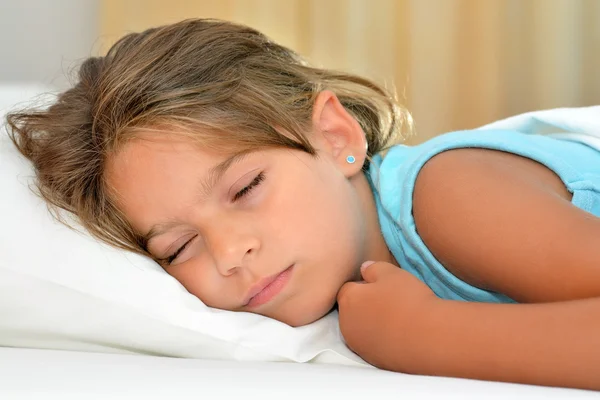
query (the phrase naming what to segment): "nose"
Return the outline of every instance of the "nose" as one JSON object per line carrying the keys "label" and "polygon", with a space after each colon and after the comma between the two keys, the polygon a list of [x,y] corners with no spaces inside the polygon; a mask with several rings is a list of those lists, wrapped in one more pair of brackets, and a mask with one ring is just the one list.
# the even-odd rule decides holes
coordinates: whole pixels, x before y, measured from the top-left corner
{"label": "nose", "polygon": [[246,229],[237,226],[223,225],[213,228],[206,238],[217,269],[222,276],[229,276],[236,272],[237,269],[246,267],[251,259],[259,249],[260,243],[256,235],[251,233]]}

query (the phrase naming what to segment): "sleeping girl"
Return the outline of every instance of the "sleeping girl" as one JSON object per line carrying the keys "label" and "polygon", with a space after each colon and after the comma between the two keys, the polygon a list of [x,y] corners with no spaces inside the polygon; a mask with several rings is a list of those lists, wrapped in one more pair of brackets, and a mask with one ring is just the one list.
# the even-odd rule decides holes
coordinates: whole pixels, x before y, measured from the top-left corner
{"label": "sleeping girl", "polygon": [[383,87],[355,75],[311,67],[300,56],[253,29],[223,21],[197,19],[129,34],[116,43],[105,56],[89,58],[81,65],[78,82],[46,109],[32,109],[7,115],[10,134],[16,146],[35,166],[39,192],[52,205],[75,214],[89,232],[110,245],[151,257],[209,307],[256,313],[296,326],[312,323],[338,307],[341,331],[349,347],[368,362],[380,368],[408,373],[593,389],[600,388],[600,152],[583,144],[507,130],[450,132],[413,147],[401,143],[413,131],[410,115]]}

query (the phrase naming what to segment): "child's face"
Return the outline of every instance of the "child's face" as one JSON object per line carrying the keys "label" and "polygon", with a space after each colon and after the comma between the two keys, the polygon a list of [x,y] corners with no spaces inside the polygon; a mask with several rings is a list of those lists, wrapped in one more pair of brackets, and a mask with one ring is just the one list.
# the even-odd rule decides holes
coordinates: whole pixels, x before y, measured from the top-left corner
{"label": "child's face", "polygon": [[329,156],[314,157],[301,151],[282,149],[269,149],[249,153],[226,164],[227,168],[218,167],[231,156],[202,150],[183,139],[164,134],[161,138],[148,135],[130,142],[109,161],[107,178],[117,194],[117,200],[128,219],[139,232],[153,234],[148,243],[148,249],[155,258],[168,260],[163,262],[165,270],[208,306],[229,310],[254,312],[274,318],[294,326],[310,323],[326,314],[335,304],[337,292],[344,283],[356,278],[358,267],[367,257],[385,257],[373,253],[374,245],[367,240],[370,223],[365,216],[365,196],[359,192],[369,186],[362,172],[350,180]]}

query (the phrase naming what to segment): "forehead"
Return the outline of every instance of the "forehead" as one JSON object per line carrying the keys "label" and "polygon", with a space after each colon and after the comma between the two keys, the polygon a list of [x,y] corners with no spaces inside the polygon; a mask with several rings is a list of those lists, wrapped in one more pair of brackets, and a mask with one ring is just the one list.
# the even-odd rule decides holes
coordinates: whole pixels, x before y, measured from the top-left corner
{"label": "forehead", "polygon": [[[173,135],[146,135],[131,139],[107,157],[106,172],[107,180],[112,183],[132,175],[147,175],[151,172],[169,172],[180,171],[181,166],[193,164],[197,167],[206,166],[206,169],[228,156],[224,153],[219,153],[202,147],[190,139]],[[155,174],[156,178],[164,174]]]}
{"label": "forehead", "polygon": [[139,227],[145,224],[145,216],[151,217],[160,214],[176,212],[179,206],[183,206],[184,197],[191,197],[191,191],[198,187],[198,182],[207,172],[212,167],[228,157],[228,155],[204,149],[190,140],[172,135],[154,136],[134,138],[125,143],[107,158],[105,179],[111,196],[133,225]]}

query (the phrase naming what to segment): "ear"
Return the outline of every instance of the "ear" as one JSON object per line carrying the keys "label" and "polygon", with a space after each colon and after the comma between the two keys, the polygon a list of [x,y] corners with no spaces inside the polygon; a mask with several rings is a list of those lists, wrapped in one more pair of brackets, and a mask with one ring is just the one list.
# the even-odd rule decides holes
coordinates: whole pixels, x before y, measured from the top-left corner
{"label": "ear", "polygon": [[[350,177],[360,172],[365,161],[367,152],[367,144],[364,132],[355,118],[347,111],[333,92],[329,91],[323,91],[318,94],[313,106],[312,120],[313,130],[313,143],[321,155],[327,155],[339,166],[345,176]],[[355,159],[353,163],[348,162],[349,155]]]}

